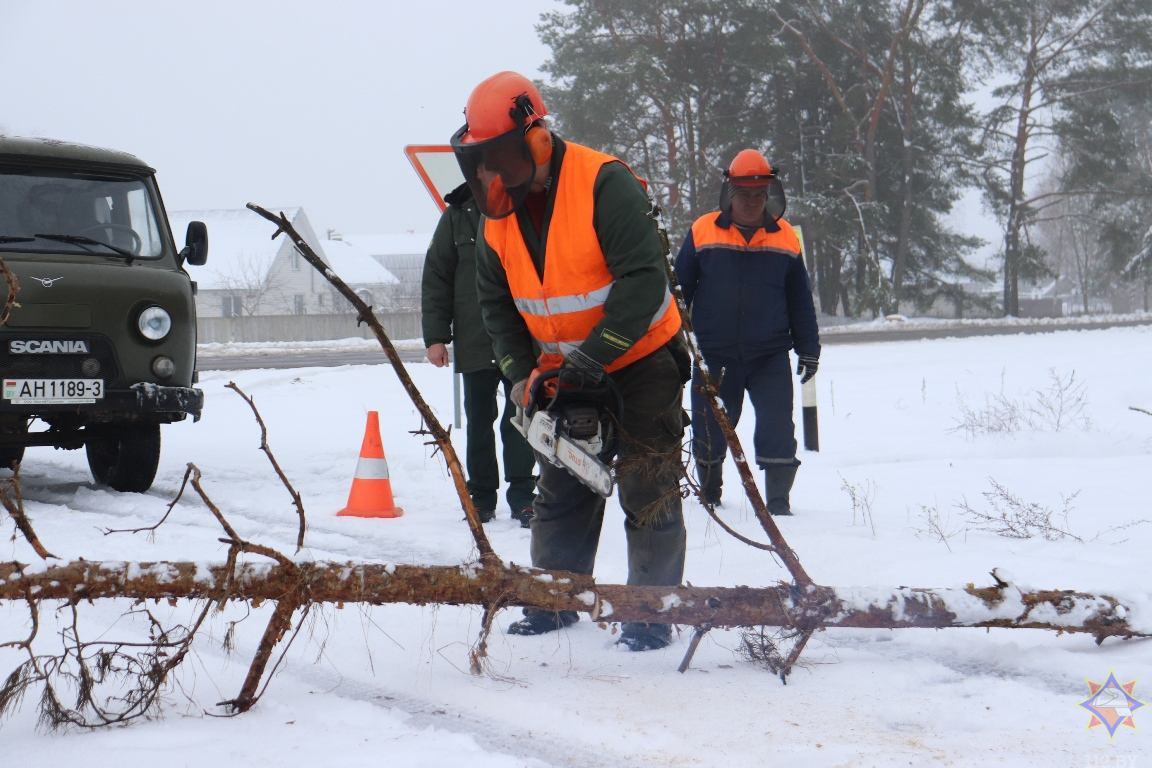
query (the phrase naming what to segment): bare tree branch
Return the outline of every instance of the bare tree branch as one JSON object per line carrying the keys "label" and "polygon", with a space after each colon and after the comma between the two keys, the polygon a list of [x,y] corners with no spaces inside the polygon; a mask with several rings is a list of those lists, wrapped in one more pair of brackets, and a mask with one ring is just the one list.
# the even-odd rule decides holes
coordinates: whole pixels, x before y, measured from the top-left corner
{"label": "bare tree branch", "polygon": [[0,503],[12,518],[16,526],[39,557],[45,560],[57,557],[47,551],[36,534],[24,509],[21,491],[19,473],[19,465],[17,464],[12,478],[0,480]]}
{"label": "bare tree branch", "polygon": [[296,552],[303,550],[306,528],[305,512],[300,494],[296,491],[282,470],[271,451],[267,441],[267,428],[252,398],[247,395],[233,382],[229,382],[226,387],[236,392],[250,407],[253,412],[261,431],[261,438],[260,449],[265,453],[277,475],[288,491],[296,507],[299,519],[299,527]]}

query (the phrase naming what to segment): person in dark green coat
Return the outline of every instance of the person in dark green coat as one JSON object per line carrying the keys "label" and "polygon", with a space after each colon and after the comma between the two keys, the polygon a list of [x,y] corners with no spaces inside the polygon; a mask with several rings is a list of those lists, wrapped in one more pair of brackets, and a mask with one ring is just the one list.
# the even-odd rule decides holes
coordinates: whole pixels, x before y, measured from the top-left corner
{"label": "person in dark green coat", "polygon": [[455,371],[462,374],[467,437],[466,462],[468,491],[483,523],[495,519],[499,484],[499,474],[493,425],[498,414],[497,393],[502,384],[504,408],[500,423],[507,502],[513,518],[527,528],[532,517],[535,492],[535,454],[511,423],[516,407],[507,396],[512,385],[495,364],[492,342],[485,328],[476,288],[475,242],[481,216],[467,185],[463,184],[444,197],[448,206],[442,215],[425,258],[422,280],[422,328],[429,361],[439,368],[449,365],[447,343],[453,343]]}

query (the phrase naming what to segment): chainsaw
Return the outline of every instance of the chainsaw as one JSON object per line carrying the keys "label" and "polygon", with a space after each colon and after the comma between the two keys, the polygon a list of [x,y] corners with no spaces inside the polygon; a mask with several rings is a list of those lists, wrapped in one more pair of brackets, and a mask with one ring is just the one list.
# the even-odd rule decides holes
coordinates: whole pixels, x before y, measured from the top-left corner
{"label": "chainsaw", "polygon": [[553,465],[564,469],[579,481],[602,497],[609,498],[615,485],[609,464],[618,450],[620,420],[623,414],[623,399],[619,390],[609,377],[603,375],[601,383],[588,386],[576,372],[576,384],[560,378],[561,369],[543,370],[534,371],[529,386],[528,403],[518,410],[511,423],[525,438],[531,447]]}

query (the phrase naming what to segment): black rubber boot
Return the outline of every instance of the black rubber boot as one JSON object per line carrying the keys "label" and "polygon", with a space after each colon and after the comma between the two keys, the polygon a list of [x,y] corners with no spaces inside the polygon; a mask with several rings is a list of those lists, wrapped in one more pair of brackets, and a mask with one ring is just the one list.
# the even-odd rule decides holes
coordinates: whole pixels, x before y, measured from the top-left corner
{"label": "black rubber boot", "polygon": [[638,652],[663,648],[671,643],[671,626],[664,624],[632,623],[623,623],[621,636],[616,644],[629,651]]}
{"label": "black rubber boot", "polygon": [[522,528],[530,528],[530,524],[534,514],[534,509],[532,505],[528,505],[521,508],[512,510],[511,517],[519,522]]}
{"label": "black rubber boot", "polygon": [[790,509],[789,496],[798,468],[796,465],[780,465],[770,467],[765,469],[765,484],[768,512],[775,516],[789,516],[793,514]]}
{"label": "black rubber boot", "polygon": [[696,472],[704,502],[718,507],[721,502],[723,475],[723,464],[708,465],[697,462],[696,467]]}
{"label": "black rubber boot", "polygon": [[507,633],[513,635],[538,635],[557,630],[575,623],[579,620],[577,612],[567,610],[557,611],[549,611],[531,608],[523,608],[524,618],[511,624],[508,628]]}

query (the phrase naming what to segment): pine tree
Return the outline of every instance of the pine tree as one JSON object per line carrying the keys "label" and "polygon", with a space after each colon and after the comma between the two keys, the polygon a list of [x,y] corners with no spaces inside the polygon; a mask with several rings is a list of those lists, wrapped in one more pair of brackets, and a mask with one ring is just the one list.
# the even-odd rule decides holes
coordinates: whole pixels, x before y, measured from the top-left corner
{"label": "pine tree", "polygon": [[975,32],[973,53],[979,53],[988,66],[988,79],[1003,83],[991,92],[997,104],[986,115],[983,136],[983,171],[985,196],[1000,217],[1004,230],[1003,302],[1005,315],[1019,315],[1019,280],[1047,272],[1043,251],[1027,238],[1027,228],[1037,215],[1039,207],[1053,195],[1068,194],[1068,190],[1042,193],[1043,197],[1034,196],[1029,189],[1040,160],[1051,151],[1054,131],[1062,116],[1076,112],[1076,102],[1125,85],[1125,64],[1132,56],[1147,58],[1147,31],[1152,25],[1152,4],[1147,0],[1022,0],[1013,4],[987,0],[961,0],[956,4]]}

